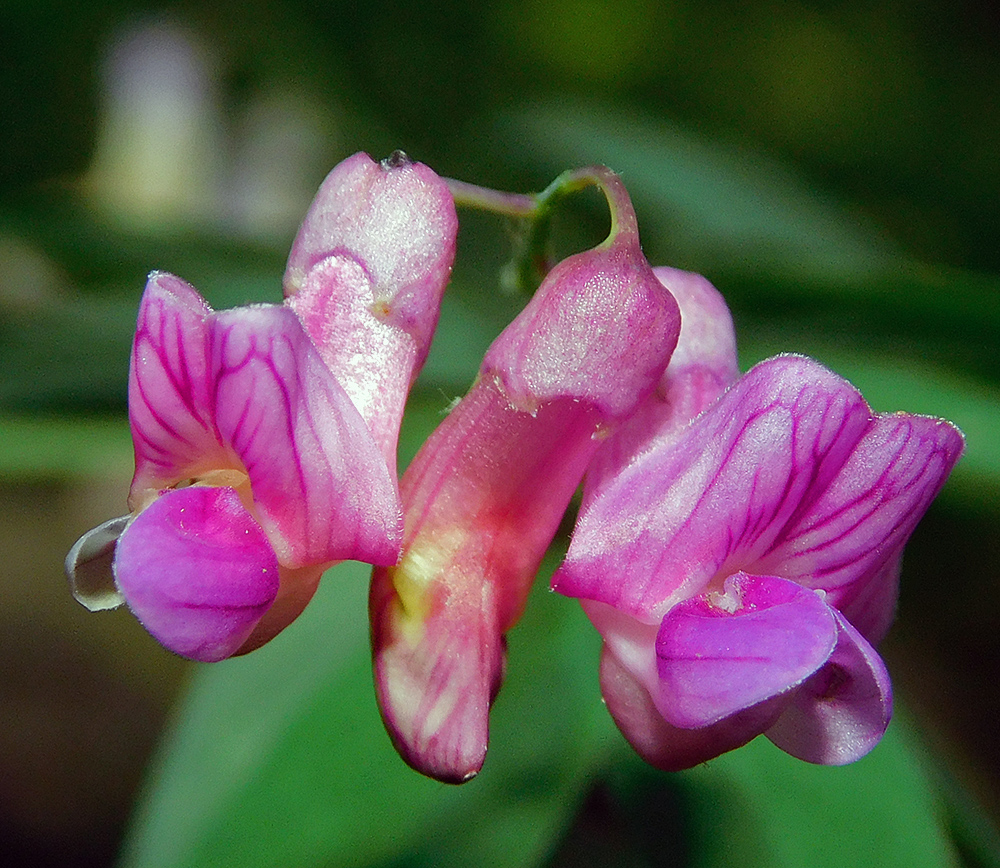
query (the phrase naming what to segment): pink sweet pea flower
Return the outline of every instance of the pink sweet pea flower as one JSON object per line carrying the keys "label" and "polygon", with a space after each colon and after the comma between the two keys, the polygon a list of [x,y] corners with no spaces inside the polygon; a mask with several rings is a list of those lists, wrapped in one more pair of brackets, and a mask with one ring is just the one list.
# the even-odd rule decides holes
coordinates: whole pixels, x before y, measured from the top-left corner
{"label": "pink sweet pea flower", "polygon": [[[290,623],[309,601],[324,570],[342,558],[391,565],[398,557],[402,536],[402,512],[395,476],[395,446],[405,395],[427,350],[454,252],[457,223],[448,188],[428,169],[397,155],[379,165],[361,153],[339,165],[327,179],[303,225],[290,258],[286,288],[293,298],[285,305],[257,305],[215,313],[191,286],[167,273],[152,274],[141,303],[130,371],[129,402],[136,466],[129,497],[130,515],[110,521],[83,536],[68,554],[67,568],[76,598],[94,611],[125,603],[164,646],[194,660],[215,661],[262,645]],[[354,365],[343,357],[346,338],[363,331],[372,337],[368,350],[377,357]],[[383,385],[387,398],[357,406],[351,398],[371,388],[368,379]],[[393,253],[415,238],[420,255]],[[362,270],[370,282],[361,281],[343,262]],[[382,377],[382,366],[396,370],[395,378]]]}
{"label": "pink sweet pea flower", "polygon": [[479,772],[487,749],[489,708],[503,678],[506,632],[519,618],[534,576],[567,506],[604,434],[628,417],[659,380],[676,342],[680,323],[676,303],[656,278],[640,251],[634,213],[618,179],[599,169],[614,217],[611,238],[598,248],[566,259],[549,274],[525,309],[488,350],[477,381],[422,447],[402,478],[401,491],[407,517],[402,559],[396,566],[374,569],[370,600],[376,692],[386,728],[403,758],[417,770],[446,782],[463,782]]}
{"label": "pink sweet pea flower", "polygon": [[776,356],[735,379],[735,344],[727,328],[713,332],[705,320],[720,304],[716,291],[696,276],[657,270],[681,303],[683,325],[674,361],[664,377],[659,406],[644,411],[658,426],[645,436],[631,426],[595,461],[566,560],[553,577],[553,589],[579,599],[602,636],[601,685],[608,707],[625,737],[648,762],[667,770],[687,768],[744,744],[762,732],[788,753],[811,762],[840,765],[864,756],[880,739],[891,716],[891,687],[884,664],[874,648],[892,623],[902,548],[960,455],[964,442],[958,429],[943,420],[900,413],[876,415],[849,383],[806,357]]}

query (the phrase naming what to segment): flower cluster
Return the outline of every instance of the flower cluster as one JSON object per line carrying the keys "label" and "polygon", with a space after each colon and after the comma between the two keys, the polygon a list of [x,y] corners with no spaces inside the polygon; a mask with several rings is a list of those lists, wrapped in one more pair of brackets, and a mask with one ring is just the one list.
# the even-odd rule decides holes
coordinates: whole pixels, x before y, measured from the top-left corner
{"label": "flower cluster", "polygon": [[[129,404],[136,465],[127,514],[83,535],[66,560],[76,598],[93,610],[126,604],[164,646],[193,660],[214,661],[252,650],[276,636],[305,608],[327,566],[343,558],[373,563],[370,610],[376,695],[389,735],[406,762],[441,781],[462,782],[478,773],[487,752],[489,711],[505,669],[505,634],[520,616],[540,562],[581,482],[584,492],[568,555],[552,579],[553,589],[578,600],[604,640],[599,679],[609,709],[624,736],[647,761],[663,769],[686,768],[765,734],[782,749],[811,762],[837,764],[862,757],[881,738],[891,715],[890,679],[876,649],[894,615],[902,547],[962,452],[962,435],[943,419],[874,412],[850,384],[812,360],[793,354],[766,360],[740,376],[731,317],[719,293],[699,275],[649,265],[641,251],[635,213],[618,176],[600,167],[569,173],[539,197],[515,197],[444,180],[399,152],[379,164],[358,153],[326,178],[293,245],[284,281],[285,302],[217,312],[177,276],[154,272],[141,302],[130,370]],[[395,452],[406,396],[429,350],[456,246],[455,200],[543,220],[556,197],[588,183],[602,188],[612,213],[608,240],[551,268],[525,309],[490,346],[472,386],[432,434],[397,484]]]}

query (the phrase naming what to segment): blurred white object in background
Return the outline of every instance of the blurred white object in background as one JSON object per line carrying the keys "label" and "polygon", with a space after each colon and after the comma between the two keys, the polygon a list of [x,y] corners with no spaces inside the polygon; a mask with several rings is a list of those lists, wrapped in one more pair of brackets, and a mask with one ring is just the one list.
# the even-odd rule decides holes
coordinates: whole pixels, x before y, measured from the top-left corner
{"label": "blurred white object in background", "polygon": [[94,204],[120,221],[161,232],[170,228],[198,226],[283,245],[293,235],[319,182],[337,156],[337,113],[304,82],[275,69],[260,87],[233,103],[224,91],[223,51],[213,44],[212,37],[172,21],[157,18],[120,30],[111,37],[103,66],[100,120],[92,165],[83,183]]}
{"label": "blurred white object in background", "polygon": [[172,22],[152,21],[121,30],[111,39],[102,74],[102,110],[92,166],[84,184],[97,204],[115,213],[120,219],[158,225],[210,221],[218,219],[224,149],[212,54],[197,38],[195,34]]}

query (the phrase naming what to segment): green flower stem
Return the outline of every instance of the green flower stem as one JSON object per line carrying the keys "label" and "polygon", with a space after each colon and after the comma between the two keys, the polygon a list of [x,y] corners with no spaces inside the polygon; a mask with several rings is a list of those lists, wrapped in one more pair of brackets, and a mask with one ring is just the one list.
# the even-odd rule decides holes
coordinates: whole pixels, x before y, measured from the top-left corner
{"label": "green flower stem", "polygon": [[445,179],[457,206],[475,208],[515,218],[532,218],[538,206],[538,196],[529,194],[519,194],[500,191],[453,179]]}
{"label": "green flower stem", "polygon": [[619,177],[607,167],[596,165],[565,171],[538,194],[519,194],[499,191],[447,178],[447,183],[457,206],[474,208],[514,218],[521,224],[515,238],[512,260],[502,274],[504,286],[515,291],[532,292],[556,262],[549,248],[551,218],[555,207],[562,198],[589,186],[599,187],[608,201],[611,217],[611,231],[603,245],[608,246],[621,236],[637,235],[637,221],[630,199]]}

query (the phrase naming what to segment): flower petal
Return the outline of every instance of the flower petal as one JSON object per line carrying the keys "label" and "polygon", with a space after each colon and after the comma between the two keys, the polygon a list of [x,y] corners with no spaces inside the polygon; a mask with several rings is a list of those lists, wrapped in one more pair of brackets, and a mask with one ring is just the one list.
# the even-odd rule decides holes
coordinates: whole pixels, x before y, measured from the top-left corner
{"label": "flower petal", "polygon": [[772,359],[754,367],[697,419],[674,444],[645,452],[594,495],[581,511],[566,560],[553,579],[553,587],[566,595],[600,600],[647,620],[660,619],[676,602],[701,593],[714,576],[732,573],[766,554],[785,525],[833,479],[869,426],[872,414],[860,394],[844,380],[810,359],[789,356]]}
{"label": "flower petal", "polygon": [[113,565],[117,583],[130,608],[151,634],[167,648],[183,656],[202,661],[218,661],[231,655],[243,642],[274,600],[279,584],[278,562],[265,534],[249,514],[234,489],[196,486],[166,492],[130,522],[118,542]]}
{"label": "flower petal", "polygon": [[[830,603],[852,619],[856,610],[859,628],[872,641],[879,641],[890,623],[895,602],[896,566],[904,545],[962,453],[963,441],[960,431],[944,420],[902,414],[879,416],[866,432],[840,470],[809,508],[784,530],[771,551],[753,568],[793,579],[809,587],[826,589]],[[880,590],[867,587],[873,582],[887,586]],[[859,594],[863,595],[858,606],[852,605]]]}
{"label": "flower petal", "polygon": [[283,566],[298,567],[351,558],[373,563],[395,563],[402,537],[401,509],[396,482],[359,413],[324,363],[294,313],[286,307],[261,305],[216,313],[211,338],[213,368],[216,378],[216,424],[221,437],[241,461],[249,477],[257,513]]}
{"label": "flower petal", "polygon": [[291,251],[285,278],[285,292],[328,367],[334,372],[368,424],[393,470],[395,466],[395,447],[406,394],[428,352],[455,252],[457,224],[454,202],[445,182],[426,166],[411,161],[399,152],[378,164],[361,152],[340,163],[327,177],[316,196]]}
{"label": "flower petal", "polygon": [[406,471],[401,485],[406,506],[406,537],[399,565],[374,572],[370,601],[376,686],[383,717],[403,757],[418,769],[443,780],[462,782],[478,772],[485,755],[489,708],[502,675],[504,634],[520,615],[537,568],[597,447],[600,429],[627,416],[660,379],[676,342],[679,320],[676,303],[642,258],[630,204],[624,203],[615,215],[631,214],[630,228],[618,231],[607,245],[564,261],[547,275],[530,303],[489,349],[476,383],[431,436]]}
{"label": "flower petal", "polygon": [[692,419],[712,403],[739,375],[734,327],[730,313],[721,294],[702,275],[659,266],[652,271],[661,283],[670,290],[678,304],[681,316],[681,325],[677,345],[655,391],[646,398],[623,425],[601,448],[588,468],[584,486],[584,503],[643,450],[664,447],[675,440]]}
{"label": "flower petal", "polygon": [[212,400],[209,364],[208,323],[212,310],[192,286],[174,276],[160,271],[150,274],[140,306],[130,366],[129,395],[129,414],[135,452],[136,467],[130,494],[130,504],[134,510],[143,508],[161,488],[168,488],[208,470],[228,466],[225,452],[216,435],[212,421]]}
{"label": "flower petal", "polygon": [[778,696],[725,718],[711,725],[695,729],[674,727],[662,717],[648,691],[606,646],[602,650],[600,669],[601,690],[608,709],[620,731],[629,743],[646,762],[664,771],[675,771],[690,768],[745,744],[766,730],[779,715],[787,700],[785,696]]}
{"label": "flower petal", "polygon": [[[842,611],[861,634],[874,646],[884,638],[895,617],[899,594],[899,587],[903,553],[899,552],[881,567],[864,582],[860,582],[845,589],[850,593],[849,603]],[[832,605],[843,601],[844,594],[837,590],[827,593],[826,599]],[[800,579],[801,584],[808,583]]]}
{"label": "flower petal", "polygon": [[739,375],[735,333],[731,315],[722,294],[702,275],[669,267],[655,267],[653,271],[657,278],[671,293],[678,302],[682,318],[680,335],[666,373],[668,381],[675,381],[699,370],[716,383],[707,400],[699,397],[699,411],[734,381]]}
{"label": "flower petal", "polygon": [[677,342],[681,318],[675,299],[656,278],[640,251],[637,238],[619,236],[610,246],[579,253],[560,262],[547,276],[541,286],[512,324],[503,331],[488,349],[481,370],[482,375],[495,377],[513,405],[531,411],[545,401],[569,397],[597,408],[607,419],[620,420],[631,414],[640,400],[653,391]]}
{"label": "flower petal", "polygon": [[326,363],[355,405],[382,451],[383,459],[395,473],[398,432],[411,381],[417,370],[418,345],[412,336],[386,322],[379,306],[375,301],[376,287],[363,265],[345,254],[324,259],[310,270],[301,289],[288,303],[302,321]]}
{"label": "flower petal", "polygon": [[457,217],[453,199],[445,182],[428,167],[398,152],[380,163],[360,152],[336,166],[322,183],[290,251],[284,283],[286,297],[293,297],[300,291],[310,270],[328,257],[344,254],[362,264],[379,299],[392,303],[391,322],[413,332],[426,353],[436,322],[440,295],[450,275],[457,233]]}
{"label": "flower petal", "polygon": [[107,521],[83,535],[71,548],[65,560],[65,568],[73,596],[91,612],[117,608],[124,601],[114,582],[112,564],[118,540],[130,519],[129,515]]}
{"label": "flower petal", "polygon": [[679,604],[668,612],[657,633],[656,646],[660,691],[654,701],[668,723],[684,728],[705,727],[793,688],[815,672],[828,659],[836,644],[837,626],[833,613],[817,593],[779,578],[738,573],[726,579],[724,589]]}
{"label": "flower petal", "polygon": [[486,753],[489,708],[503,674],[504,635],[521,614],[533,578],[596,445],[592,435],[601,419],[593,409],[569,400],[544,405],[533,414],[512,408],[492,379],[479,380],[429,438],[406,471],[401,487],[407,508],[406,539],[401,560],[391,568],[373,570],[370,606],[376,690],[384,721],[403,758],[421,772],[452,783],[467,780],[479,771]]}
{"label": "flower petal", "polygon": [[857,630],[839,613],[834,610],[839,629],[837,645],[827,662],[796,691],[790,704],[766,734],[777,746],[796,757],[814,763],[837,765],[853,762],[868,753],[879,741],[887,728],[892,712],[892,696],[890,679],[882,659]]}
{"label": "flower petal", "polygon": [[409,602],[396,592],[403,581],[418,582],[422,576],[415,574],[435,564],[423,557],[439,555],[422,550],[409,553],[393,571],[375,567],[370,595],[375,683],[379,706],[386,729],[402,758],[417,771],[448,783],[463,783],[479,773],[487,752],[489,729],[488,711],[501,685],[505,664],[506,643],[497,624],[495,606],[473,604],[461,587],[420,602],[433,610],[425,613],[406,608]]}

